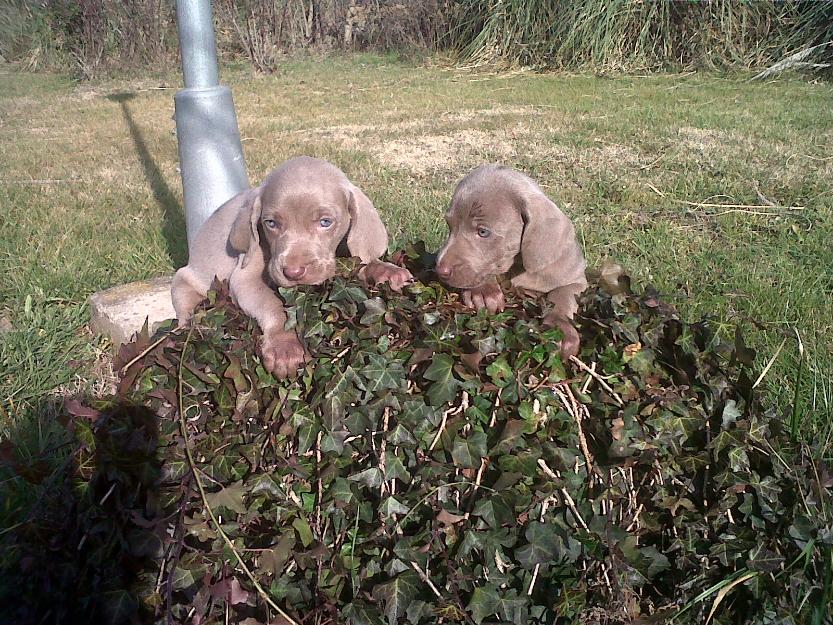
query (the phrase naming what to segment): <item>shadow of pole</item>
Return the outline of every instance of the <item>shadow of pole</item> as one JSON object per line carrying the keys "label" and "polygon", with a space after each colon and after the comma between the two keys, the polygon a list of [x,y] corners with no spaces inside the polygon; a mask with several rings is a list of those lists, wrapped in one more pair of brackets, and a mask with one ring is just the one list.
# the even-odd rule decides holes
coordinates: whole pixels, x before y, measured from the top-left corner
{"label": "shadow of pole", "polygon": [[148,148],[145,140],[133,117],[128,102],[136,97],[134,93],[125,92],[107,96],[108,99],[119,104],[147,180],[151,187],[155,199],[163,210],[164,219],[163,226],[163,233],[166,243],[168,254],[174,267],[178,268],[188,263],[188,251],[186,225],[183,209],[162,174]]}

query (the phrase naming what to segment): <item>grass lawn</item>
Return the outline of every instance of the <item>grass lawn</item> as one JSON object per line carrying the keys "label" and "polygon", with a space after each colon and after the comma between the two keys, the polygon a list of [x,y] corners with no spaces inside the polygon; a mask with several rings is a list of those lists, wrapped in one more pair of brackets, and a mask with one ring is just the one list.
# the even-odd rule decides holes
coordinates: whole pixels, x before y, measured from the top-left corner
{"label": "grass lawn", "polygon": [[[580,75],[486,74],[403,62],[382,55],[289,60],[276,75],[260,76],[239,68],[225,68],[222,79],[233,88],[250,180],[257,183],[271,167],[296,154],[310,154],[334,161],[374,200],[387,224],[393,247],[418,237],[437,247],[445,236],[442,214],[456,181],[477,164],[497,160],[527,171],[572,216],[591,266],[609,258],[620,261],[640,285],[651,282],[690,319],[709,313],[730,331],[741,320],[764,365],[786,341],[763,382],[774,401],[785,407],[794,397],[799,358],[797,336],[804,346],[804,362],[798,396],[802,431],[824,457],[832,452],[833,288],[833,84],[789,78],[764,83],[699,74],[606,78]],[[169,273],[187,260],[172,112],[179,76],[135,76],[78,84],[62,76],[0,73],[0,324],[11,325],[0,336],[0,432],[33,460],[58,448],[61,440],[51,420],[55,403],[71,392],[105,393],[108,379],[108,345],[88,332],[86,299],[92,292],[124,282]],[[10,497],[0,515],[5,521],[16,518],[22,499]]]}

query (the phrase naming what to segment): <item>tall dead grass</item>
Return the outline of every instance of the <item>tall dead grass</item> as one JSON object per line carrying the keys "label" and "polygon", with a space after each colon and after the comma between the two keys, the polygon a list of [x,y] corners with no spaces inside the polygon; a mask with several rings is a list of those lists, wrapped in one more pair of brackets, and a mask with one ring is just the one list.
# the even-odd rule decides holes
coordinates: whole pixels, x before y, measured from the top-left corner
{"label": "tall dead grass", "polygon": [[[450,0],[218,0],[213,3],[218,50],[224,58],[244,58],[260,71],[273,71],[284,54],[303,49],[355,49],[364,50],[419,49],[426,50],[434,47],[441,31],[445,30],[444,17],[450,14],[446,6]],[[80,77],[88,78],[105,72],[139,67],[164,69],[177,59],[177,39],[174,2],[169,0],[8,0],[0,10],[0,55],[6,62],[15,62],[29,69],[72,67]]]}
{"label": "tall dead grass", "polygon": [[[446,44],[457,52],[463,61],[475,64],[498,63],[528,66],[630,71],[689,68],[729,69],[768,66],[798,50],[833,40],[833,3],[808,0],[760,0],[753,2],[737,2],[733,0],[709,0],[700,2],[616,0],[460,0],[456,4],[456,15]],[[819,46],[818,56],[833,56],[830,46]]]}
{"label": "tall dead grass", "polygon": [[[623,0],[216,0],[213,4],[219,54],[225,58],[244,58],[260,71],[273,71],[284,55],[302,49],[417,50],[444,49],[455,51],[462,63],[625,71],[691,68],[729,69],[767,67],[796,52],[816,46],[806,66],[833,57],[833,45],[819,45],[833,40],[833,2],[809,0],[759,0],[752,2],[713,0],[698,2]],[[71,67],[81,77],[139,67],[164,69],[177,60],[177,40],[173,0],[7,0],[0,7],[0,57],[30,69]]]}

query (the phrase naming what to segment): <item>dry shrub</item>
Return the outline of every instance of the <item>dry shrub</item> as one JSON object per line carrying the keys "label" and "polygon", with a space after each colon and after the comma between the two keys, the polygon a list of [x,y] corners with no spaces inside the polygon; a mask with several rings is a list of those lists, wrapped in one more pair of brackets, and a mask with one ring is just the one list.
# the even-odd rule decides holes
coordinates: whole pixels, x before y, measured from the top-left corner
{"label": "dry shrub", "polygon": [[[260,71],[273,71],[283,54],[303,49],[420,50],[451,48],[467,63],[503,63],[542,67],[590,68],[596,70],[651,70],[682,67],[745,68],[768,66],[797,51],[833,40],[833,2],[766,0],[740,3],[729,0],[689,3],[661,0],[646,2],[634,0],[369,0],[219,0],[213,4],[219,53],[224,58],[243,57]],[[78,75],[86,78],[106,71],[144,67],[163,68],[178,58],[174,2],[166,0],[9,0],[0,10],[0,56],[30,69],[73,66]],[[807,62],[831,60],[833,45],[820,45]]]}
{"label": "dry shrub", "polygon": [[[213,3],[218,52],[224,58],[244,57],[259,71],[274,71],[283,54],[303,49],[329,50],[338,48],[383,50],[411,48],[427,49],[434,44],[443,25],[447,0],[220,0]],[[28,69],[72,67],[81,78],[88,78],[111,71],[143,67],[164,68],[177,61],[178,47],[174,3],[167,0],[48,0],[38,3],[27,0],[13,0],[0,10],[0,54],[4,60],[17,62]]]}

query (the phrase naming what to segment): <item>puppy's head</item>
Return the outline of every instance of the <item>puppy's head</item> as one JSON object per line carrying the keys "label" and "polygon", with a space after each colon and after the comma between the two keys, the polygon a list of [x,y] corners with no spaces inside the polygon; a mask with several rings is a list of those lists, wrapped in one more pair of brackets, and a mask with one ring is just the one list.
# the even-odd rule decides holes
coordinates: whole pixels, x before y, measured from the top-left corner
{"label": "puppy's head", "polygon": [[450,206],[445,215],[449,230],[448,239],[438,254],[436,270],[441,280],[456,288],[476,288],[492,277],[507,272],[513,265],[520,249],[524,226],[514,189],[495,176],[499,169],[493,166],[482,166],[473,171],[458,184],[454,192]]}
{"label": "puppy's head", "polygon": [[441,280],[455,288],[476,288],[492,277],[505,273],[514,267],[529,274],[547,273],[552,271],[571,228],[569,221],[530,178],[510,168],[496,165],[485,165],[474,170],[458,184],[445,217],[449,227],[449,237],[437,257],[436,271]]}
{"label": "puppy's head", "polygon": [[336,266],[335,259],[340,243],[345,239],[350,252],[368,262],[384,253],[387,245],[386,232],[373,206],[360,190],[354,186],[338,168],[325,161],[304,156],[289,160],[271,173],[261,187],[252,192],[249,210],[241,212],[230,233],[229,242],[234,249],[249,253],[253,246],[260,245],[266,258],[269,275],[276,284],[287,287],[302,284],[318,284],[333,276]]}

